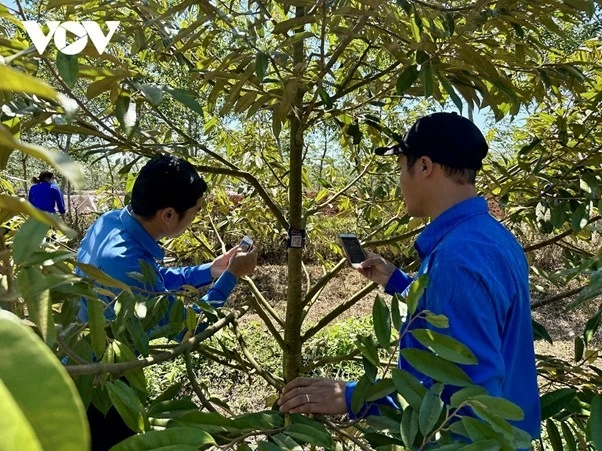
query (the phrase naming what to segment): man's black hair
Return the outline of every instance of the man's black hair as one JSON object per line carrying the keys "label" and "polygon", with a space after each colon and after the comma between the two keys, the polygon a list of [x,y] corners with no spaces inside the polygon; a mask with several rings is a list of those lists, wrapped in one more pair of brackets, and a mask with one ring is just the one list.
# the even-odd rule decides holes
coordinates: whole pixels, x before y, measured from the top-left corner
{"label": "man's black hair", "polygon": [[176,211],[181,219],[186,211],[194,206],[207,189],[207,185],[190,163],[182,159],[169,155],[162,155],[149,161],[141,170],[133,186],[131,198],[131,207],[135,214],[148,219],[153,218],[158,210],[171,207]]}

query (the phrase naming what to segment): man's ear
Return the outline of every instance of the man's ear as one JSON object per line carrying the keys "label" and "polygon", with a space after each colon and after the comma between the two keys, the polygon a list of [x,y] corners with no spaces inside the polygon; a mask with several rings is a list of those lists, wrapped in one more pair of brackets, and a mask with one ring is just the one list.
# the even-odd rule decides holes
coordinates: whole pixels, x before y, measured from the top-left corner
{"label": "man's ear", "polygon": [[172,207],[168,207],[163,209],[159,211],[160,216],[162,221],[168,223],[173,222],[175,218],[177,221],[177,212]]}
{"label": "man's ear", "polygon": [[426,156],[422,156],[419,161],[421,173],[425,177],[430,175],[432,173],[433,169],[433,163],[430,157]]}

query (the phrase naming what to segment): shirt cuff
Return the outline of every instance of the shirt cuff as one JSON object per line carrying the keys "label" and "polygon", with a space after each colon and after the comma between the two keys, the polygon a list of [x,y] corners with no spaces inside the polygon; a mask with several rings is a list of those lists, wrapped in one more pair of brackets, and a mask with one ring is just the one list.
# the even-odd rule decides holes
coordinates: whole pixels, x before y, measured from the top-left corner
{"label": "shirt cuff", "polygon": [[396,268],[390,278],[385,287],[385,292],[390,295],[403,292],[407,287],[411,283],[412,279],[409,275],[400,270],[401,269]]}
{"label": "shirt cuff", "polygon": [[233,274],[226,270],[218,279],[211,288],[203,300],[208,303],[213,307],[220,307],[224,305],[229,295],[230,295],[237,283],[237,278]]}

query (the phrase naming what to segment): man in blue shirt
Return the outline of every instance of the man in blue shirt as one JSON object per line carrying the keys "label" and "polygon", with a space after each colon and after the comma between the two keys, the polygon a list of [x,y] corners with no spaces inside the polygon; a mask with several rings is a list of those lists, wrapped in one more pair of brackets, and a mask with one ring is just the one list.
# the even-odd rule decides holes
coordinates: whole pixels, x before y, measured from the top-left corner
{"label": "man in blue shirt", "polygon": [[[419,302],[418,311],[427,310],[448,316],[450,329],[437,329],[423,320],[414,320],[409,329],[426,328],[450,335],[470,348],[478,361],[478,365],[463,365],[462,369],[470,376],[474,383],[482,386],[493,396],[502,397],[519,405],[524,410],[524,419],[514,424],[536,439],[540,430],[540,410],[531,321],[527,262],[521,247],[513,235],[489,214],[486,199],[476,196],[475,178],[488,149],[485,138],[472,122],[456,114],[437,113],[423,117],[415,123],[400,143],[393,146],[376,149],[378,155],[397,155],[400,172],[400,184],[409,215],[417,217],[430,217],[431,221],[415,242],[415,247],[422,262],[417,275],[428,274],[429,284]],[[349,413],[352,418],[351,399],[356,383],[322,379],[298,378],[286,384],[279,402],[281,411],[296,413],[321,413],[332,414]],[[369,252],[359,271],[367,278],[384,286],[387,294],[405,293],[414,279],[378,255]],[[428,388],[434,381],[416,370],[400,355],[398,366],[412,373]],[[425,349],[411,334],[405,334],[400,344],[400,349],[412,348]],[[378,414],[377,405],[368,405],[363,415]],[[457,388],[449,387],[442,397],[446,401]],[[375,404],[388,402],[383,399]]]}
{"label": "man in blue shirt", "polygon": [[[217,279],[202,300],[217,308],[223,306],[240,277],[250,274],[254,271],[257,261],[257,247],[247,253],[236,247],[216,258],[213,262],[201,265],[175,268],[161,266],[165,254],[158,242],[161,238],[180,236],[189,226],[202,207],[202,196],[208,187],[191,164],[184,160],[171,156],[163,155],[149,161],[141,170],[133,186],[130,205],[121,210],[110,211],[99,218],[88,231],[81,243],[77,258],[79,262],[93,265],[112,277],[132,287],[133,291],[151,296],[179,289],[184,285],[199,287],[206,285]],[[132,434],[113,407],[105,416],[92,405],[88,408],[93,450],[107,449]],[[132,273],[149,273],[141,268],[142,261],[153,272],[154,280],[143,282]],[[111,297],[104,297],[107,304],[104,315],[110,320],[116,318]],[[78,318],[84,322],[88,321],[87,303],[83,299]],[[157,325],[165,324],[168,318],[167,314]],[[170,304],[175,300],[170,296]]]}
{"label": "man in blue shirt", "polygon": [[28,195],[29,202],[37,208],[46,212],[53,214],[57,212],[64,218],[65,208],[63,197],[59,187],[54,182],[54,176],[52,172],[46,171],[42,171],[38,177],[33,177],[32,180],[33,184],[30,189]]}

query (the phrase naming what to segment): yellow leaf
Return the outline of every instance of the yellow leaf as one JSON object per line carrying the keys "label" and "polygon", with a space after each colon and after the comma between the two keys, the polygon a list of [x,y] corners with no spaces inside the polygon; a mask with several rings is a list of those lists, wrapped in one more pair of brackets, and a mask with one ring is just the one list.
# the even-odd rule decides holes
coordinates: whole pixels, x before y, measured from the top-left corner
{"label": "yellow leaf", "polygon": [[6,66],[0,65],[0,90],[12,92],[30,94],[51,99],[58,99],[58,94],[54,89],[45,83],[22,72],[13,69]]}

